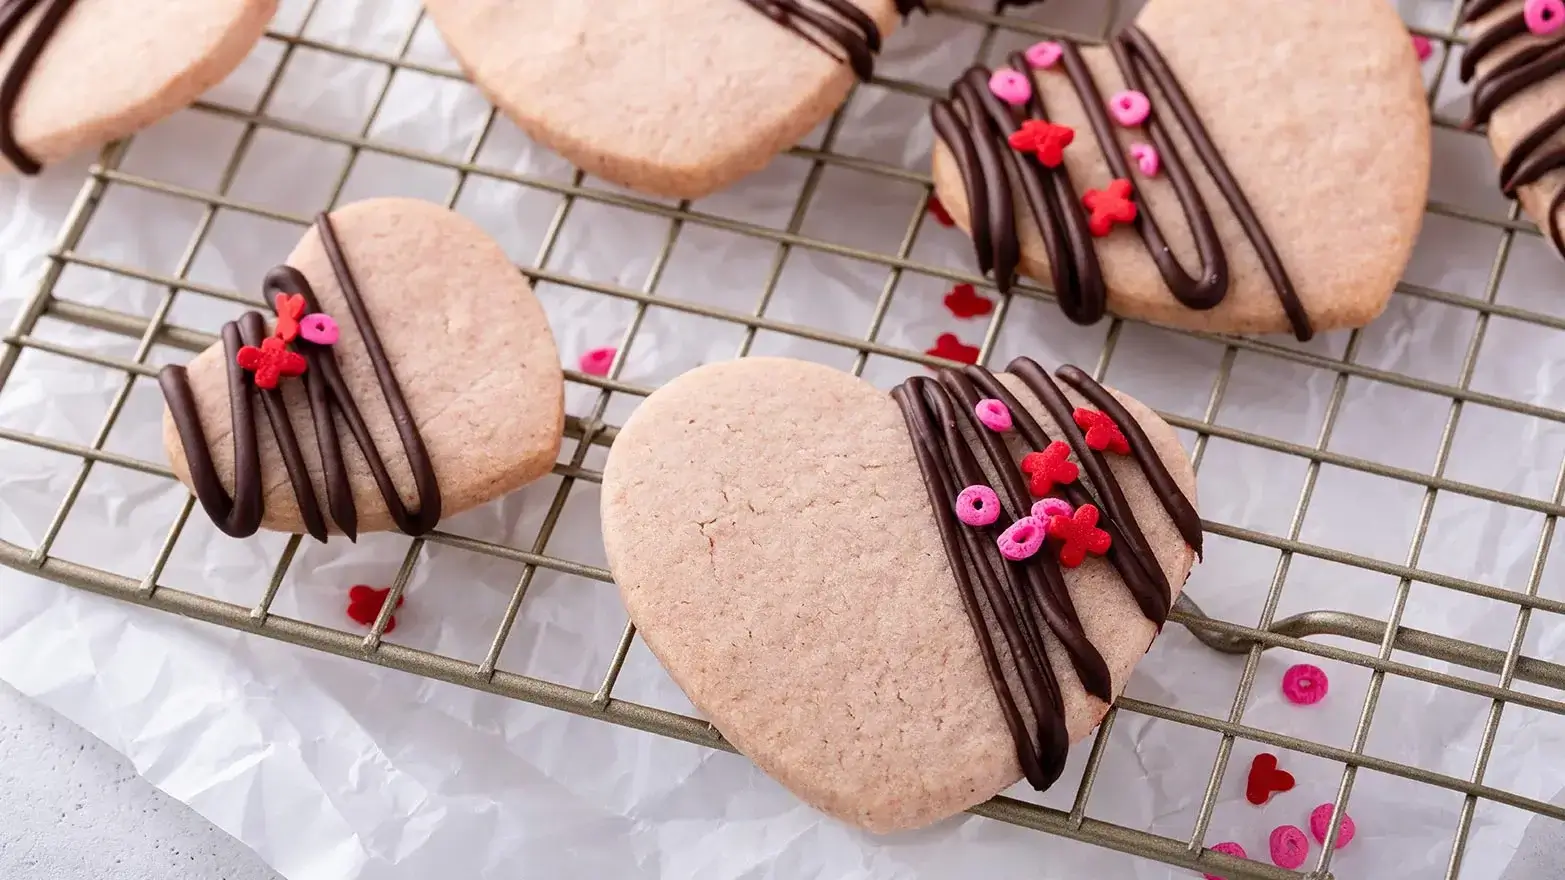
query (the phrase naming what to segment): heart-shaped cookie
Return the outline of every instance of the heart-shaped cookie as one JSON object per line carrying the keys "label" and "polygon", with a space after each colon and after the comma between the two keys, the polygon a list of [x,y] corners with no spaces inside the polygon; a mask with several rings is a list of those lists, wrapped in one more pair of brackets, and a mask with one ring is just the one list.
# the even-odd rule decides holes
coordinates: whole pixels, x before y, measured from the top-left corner
{"label": "heart-shaped cookie", "polygon": [[1537,0],[1463,0],[1462,22],[1473,26],[1473,37],[1462,57],[1460,74],[1473,88],[1469,125],[1483,125],[1500,164],[1500,187],[1505,194],[1517,198],[1530,216],[1545,230],[1557,250],[1565,254],[1565,239],[1559,215],[1565,198],[1565,152],[1558,148],[1558,134],[1565,126],[1565,89],[1560,88],[1565,45],[1561,43],[1559,30],[1565,23],[1565,6]]}
{"label": "heart-shaped cookie", "polygon": [[42,166],[79,151],[124,137],[188,105],[231,72],[260,38],[277,7],[275,0],[0,0],[0,163],[0,167],[35,174]]}
{"label": "heart-shaped cookie", "polygon": [[857,77],[867,78],[879,46],[904,14],[923,4],[914,0],[660,0],[646,3],[614,0],[426,0],[429,15],[474,83],[529,135],[592,174],[636,189],[668,197],[699,198],[763,167],[777,153],[797,142],[840,105]]}
{"label": "heart-shaped cookie", "polygon": [[[891,395],[831,368],[785,359],[755,358],[700,367],[658,390],[637,409],[616,438],[604,474],[602,509],[606,552],[629,613],[648,645],[692,701],[735,746],[804,800],[839,818],[880,832],[922,826],[989,798],[1023,777],[1045,787],[1057,773],[1067,745],[1093,730],[1147,648],[1194,562],[1200,539],[1192,469],[1172,430],[1147,408],[1067,367],[1057,383],[1025,359],[997,377],[977,368],[911,380]],[[1112,418],[1092,444],[1076,421],[1094,423],[1094,412]],[[1023,464],[1041,445],[1048,461]]]}
{"label": "heart-shaped cookie", "polygon": [[1238,333],[1292,332],[1302,340],[1323,329],[1362,326],[1382,311],[1408,259],[1420,225],[1430,173],[1429,117],[1415,54],[1395,9],[1381,0],[1281,3],[1271,0],[1149,0],[1136,22],[1103,47],[1042,44],[967,72],[932,112],[938,137],[932,168],[939,198],[954,219],[975,238],[979,266],[1005,289],[1017,271],[1051,285],[1071,320],[1091,324],[1106,312],[1180,327]]}
{"label": "heart-shaped cookie", "polygon": [[351,204],[319,219],[286,261],[268,275],[262,290],[277,312],[273,322],[253,311],[223,327],[222,339],[183,367],[167,366],[159,377],[168,405],[163,434],[174,472],[195,494],[222,531],[240,538],[260,528],[317,536],[397,529],[412,534],[427,532],[441,518],[492,500],[547,473],[557,456],[563,429],[563,374],[546,318],[528,285],[495,242],[468,219],[436,205],[409,199],[377,199]]}

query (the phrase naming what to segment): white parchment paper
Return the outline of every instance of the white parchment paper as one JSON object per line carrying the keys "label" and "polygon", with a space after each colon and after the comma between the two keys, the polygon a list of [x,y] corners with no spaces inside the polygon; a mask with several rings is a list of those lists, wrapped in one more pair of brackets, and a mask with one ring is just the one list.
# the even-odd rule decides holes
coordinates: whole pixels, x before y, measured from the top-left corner
{"label": "white parchment paper", "polygon": [[[130,757],[148,779],[240,838],[292,880],[454,877],[781,878],[1177,878],[1190,873],[965,815],[917,833],[878,839],[818,816],[740,758],[120,604],[0,569],[0,678],[72,718]],[[1557,547],[1536,575],[1540,543],[1553,541],[1542,515],[1326,465],[1311,476],[1303,459],[1213,438],[1200,464],[1201,508],[1208,519],[1520,592],[1537,576],[1543,596],[1563,595]],[[1449,431],[1445,477],[1542,499],[1553,497],[1565,444],[1562,424],[1417,391],[1241,350],[1215,416],[1220,424],[1429,473]],[[385,68],[268,39],[210,102],[253,111],[280,59],[289,57],[264,112],[276,120],[461,160],[488,107],[469,85],[408,71],[396,74],[372,123]],[[372,151],[361,153],[268,126],[247,142],[229,196],[304,216],[323,206],[351,160],[340,201],[392,193],[455,201],[525,265],[536,265],[560,197]],[[1322,356],[1557,409],[1564,402],[1565,348],[1557,330],[1401,294],[1363,334],[1329,333],[1304,348]],[[654,291],[657,297],[748,311],[758,306],[777,246],[700,223],[684,224],[664,265],[668,220],[583,199],[569,208],[546,268],[596,282]],[[1220,742],[1215,734],[1125,713],[1114,726],[1088,816],[1180,839],[1188,837]],[[501,668],[596,689],[626,621],[612,586],[540,570],[501,657]],[[1350,800],[1359,837],[1333,864],[1339,878],[1442,877],[1463,811],[1462,795],[1364,770]],[[425,547],[391,640],[477,662],[485,654],[522,567],[444,547]],[[186,495],[170,481],[103,465],[92,468],[53,549],[57,556],[142,578]],[[1392,676],[1385,680],[1365,747],[1369,754],[1468,779],[1491,718],[1489,701]],[[0,427],[90,445],[124,385],[124,374],[29,349],[0,395]],[[853,350],[652,307],[643,316],[622,377],[653,386],[695,365],[750,350],[853,366]],[[76,252],[156,275],[179,272],[204,215],[201,203],[112,184]],[[1201,418],[1224,363],[1222,345],[1129,324],[1115,338],[1107,381],[1166,411]],[[12,315],[32,292],[88,163],[84,157],[31,180],[0,179],[0,315]],[[798,248],[788,255],[766,317],[852,337],[869,331],[885,268]],[[802,221],[801,234],[894,254],[923,192],[911,183],[829,166]],[[354,545],[305,543],[272,610],[342,628],[347,586],[391,582],[409,541],[380,534]],[[1337,792],[1342,765],[1281,751],[1299,786],[1261,810],[1244,802],[1244,774],[1259,746],[1237,742],[1206,841],[1237,840],[1262,859],[1273,826],[1299,824]],[[1370,684],[1366,670],[1325,661],[1332,694],[1308,710],[1283,701],[1277,682],[1298,656],[1280,650],[1265,655],[1242,723],[1348,749]],[[137,137],[123,170],[206,192],[216,188],[244,130],[233,118],[193,109]],[[196,511],[162,582],[250,606],[259,598],[283,539],[228,540]],[[1243,667],[1170,626],[1128,688],[1134,697],[1226,718]],[[1565,720],[1511,705],[1500,715],[1483,783],[1548,801],[1565,788]],[[36,547],[80,469],[79,459],[0,441],[0,539]],[[193,280],[247,293],[293,246],[299,227],[222,210],[188,260]],[[923,171],[931,138],[920,100],[868,87],[853,99],[831,149]],[[301,2],[286,3],[275,30],[361,51],[394,54],[419,10],[407,0],[324,0],[306,24]],[[1278,551],[1215,536],[1188,589],[1214,616],[1257,623],[1280,567]],[[1298,555],[1286,566],[1276,616],[1332,608],[1384,619],[1399,603],[1396,578]],[[1501,237],[1494,228],[1431,215],[1407,279],[1461,296],[1483,297]],[[1416,582],[1407,589],[1403,624],[1505,650],[1518,624],[1515,606]],[[1049,305],[1017,300],[997,337],[992,366],[1024,352],[1046,362],[1097,363],[1109,327],[1074,328]],[[922,351],[947,331],[978,344],[990,318],[956,320],[940,304],[948,283],[913,271],[902,276],[877,340]],[[983,31],[945,17],[917,20],[888,50],[883,70],[941,87],[973,59]],[[589,348],[618,344],[637,314],[633,303],[552,283],[538,285],[568,365]],[[1487,150],[1476,137],[1437,131],[1435,199],[1487,216],[1505,217]],[[733,190],[694,205],[699,212],[783,229],[810,164],[787,156]],[[1557,316],[1565,312],[1565,268],[1534,235],[1515,239],[1496,301]],[[560,485],[556,477],[444,525],[457,533],[531,547]],[[1528,828],[1529,813],[1479,801],[1472,816],[1463,878],[1499,878]],[[58,298],[150,317],[167,291],[123,276],[72,266],[59,279]],[[161,464],[159,393],[143,379],[131,388],[105,448]],[[593,484],[569,492],[546,553],[602,565]],[[499,119],[478,162],[568,182],[571,169]],[[614,695],[682,712],[690,706],[638,641]],[[136,340],[45,319],[35,336],[112,357],[135,358]],[[916,262],[970,269],[969,243],[958,232],[924,223],[910,252]],[[240,309],[181,293],[170,322],[210,332]],[[1526,653],[1559,657],[1565,623],[1541,612],[1527,622]],[[1087,755],[1083,746],[1053,792],[1011,794],[1068,808]],[[426,22],[408,52],[420,64],[451,65]],[[864,375],[888,388],[913,368],[873,355]],[[1450,3],[1403,4],[1421,24],[1444,27]],[[1396,659],[1493,683],[1496,677],[1399,653]],[[598,392],[573,386],[570,412],[588,415]],[[1093,13],[1082,4],[1055,17],[1086,28]],[[1458,114],[1466,100],[1450,83],[1439,107]],[[148,363],[180,362],[189,354],[155,346]],[[607,417],[621,420],[637,401],[615,396]]]}

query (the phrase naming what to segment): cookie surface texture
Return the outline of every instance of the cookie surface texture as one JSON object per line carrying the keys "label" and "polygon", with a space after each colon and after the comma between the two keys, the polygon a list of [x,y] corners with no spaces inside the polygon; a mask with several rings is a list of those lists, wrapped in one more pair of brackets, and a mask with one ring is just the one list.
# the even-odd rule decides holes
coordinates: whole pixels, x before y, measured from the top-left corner
{"label": "cookie surface texture", "polygon": [[[429,0],[425,6],[454,56],[489,99],[534,138],[595,176],[658,196],[699,198],[765,166],[774,155],[793,145],[840,105],[856,78],[850,65],[767,17],[745,0],[660,0],[651,3],[610,0]],[[900,21],[895,0],[846,0],[867,14],[884,38]]]}
{"label": "cookie surface texture", "polygon": [[[1112,170],[1067,63],[1028,71],[1051,121],[1075,129],[1075,140],[1063,153],[1076,209],[1091,191],[1106,191],[1116,179],[1128,180],[1140,218],[1115,225],[1103,237],[1085,231],[1059,251],[1101,264],[1100,300],[1111,314],[1206,332],[1293,333],[1301,338],[1326,329],[1362,326],[1382,312],[1411,252],[1425,205],[1430,167],[1429,116],[1416,57],[1394,8],[1379,0],[1325,0],[1308,3],[1278,3],[1273,0],[1149,0],[1133,27],[1159,52],[1265,236],[1276,256],[1271,268],[1217,180],[1210,157],[1198,150],[1160,76],[1144,71],[1140,77],[1151,106],[1150,122],[1125,124],[1113,103],[1130,87],[1109,46],[1081,46],[1081,57],[1106,111],[1111,153],[1124,158],[1123,174]],[[1226,265],[1227,280],[1201,308],[1178,300],[1137,225],[1150,215],[1193,285],[1212,275],[1213,260],[1198,252],[1196,227],[1175,189],[1174,163],[1185,166],[1211,220],[1210,241]],[[1086,272],[1073,263],[1056,273],[1029,198],[1015,186],[1010,210],[1019,236],[1019,272],[1057,290],[1076,286]],[[960,227],[973,234],[972,198],[951,147],[938,138],[932,164],[938,196]],[[1157,162],[1144,161],[1154,126],[1170,139]],[[1295,292],[1296,314],[1290,316],[1276,279],[1279,267]]]}
{"label": "cookie surface texture", "polygon": [[[636,410],[616,439],[605,470],[602,506],[606,552],[629,613],[646,642],[695,705],[739,750],[808,803],[847,822],[882,832],[923,826],[985,800],[1022,778],[1018,757],[945,552],[907,427],[892,397],[859,379],[823,366],[783,359],[754,358],[700,367],[657,391]],[[1156,632],[1106,561],[1093,558],[1064,576],[1084,630],[1107,664],[1116,695]],[[1195,558],[1134,463],[1123,459],[1110,463],[1176,595]],[[1069,736],[1077,741],[1097,726],[1108,706],[1085,692],[1058,642],[1046,635],[1048,659],[1060,683]],[[1138,402],[1116,395],[1139,422],[1180,488],[1193,499],[1194,473],[1172,430]],[[1012,376],[999,374],[1041,424],[1059,437],[1057,425]]]}
{"label": "cookie surface texture", "polygon": [[[80,151],[129,135],[185,107],[233,71],[262,36],[278,5],[274,0],[6,0],[0,9],[32,7],[0,45],[0,71],[10,72],[35,36],[36,26],[58,7],[64,16],[47,39],[40,39],[42,49],[30,72],[25,74],[15,107],[2,107],[18,147],[30,160],[45,165]],[[18,171],[17,163],[0,158],[0,167]]]}
{"label": "cookie surface texture", "polygon": [[[437,478],[440,507],[446,517],[489,501],[546,474],[557,456],[563,425],[563,378],[556,347],[543,311],[527,284],[496,243],[473,222],[440,206],[412,199],[376,199],[347,205],[330,214],[330,224],[379,344]],[[410,509],[420,505],[412,464],[360,324],[347,303],[317,224],[285,260],[306,281],[321,312],[333,319],[339,335],[329,348],[397,494]],[[232,408],[230,359],[221,341],[195,357],[185,369],[191,399],[223,492],[235,495],[235,419]],[[250,397],[259,452],[263,528],[286,532],[307,532],[297,492],[254,378],[245,374],[243,388]],[[323,378],[319,360],[301,377],[283,377],[277,386],[309,477],[310,491],[331,534],[345,531],[334,517],[306,381]],[[362,451],[339,408],[334,420],[359,532],[389,530],[397,527]],[[193,488],[191,462],[171,413],[165,410],[164,440],[176,477]],[[314,330],[307,316],[295,349],[305,351]],[[265,312],[266,333],[277,325],[270,309]]]}

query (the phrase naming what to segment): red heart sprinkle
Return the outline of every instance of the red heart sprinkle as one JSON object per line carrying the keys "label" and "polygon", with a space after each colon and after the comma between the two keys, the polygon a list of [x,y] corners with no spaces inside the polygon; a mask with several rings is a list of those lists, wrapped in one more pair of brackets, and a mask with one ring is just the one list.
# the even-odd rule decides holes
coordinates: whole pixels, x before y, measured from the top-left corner
{"label": "red heart sprinkle", "polygon": [[934,347],[927,349],[925,353],[931,356],[968,364],[977,364],[980,348],[963,344],[955,334],[945,333],[939,336]]}
{"label": "red heart sprinkle", "polygon": [[928,211],[939,224],[944,227],[950,227],[954,226],[954,221],[947,210],[937,196],[931,194],[928,201]]}
{"label": "red heart sprinkle", "polygon": [[971,284],[956,284],[944,298],[944,305],[957,318],[970,318],[989,314],[994,308],[993,302],[977,294],[975,287]]}
{"label": "red heart sprinkle", "polygon": [[1278,761],[1275,755],[1268,753],[1260,753],[1254,759],[1249,773],[1245,796],[1249,802],[1258,806],[1265,804],[1273,794],[1287,792],[1295,786],[1295,779],[1291,773],[1278,769]]}
{"label": "red heart sprinkle", "polygon": [[[355,585],[349,591],[349,603],[347,609],[347,615],[356,622],[367,627],[372,626],[389,596],[390,588],[376,589],[366,585]],[[395,629],[396,619],[394,615],[388,619],[384,633],[389,634]],[[395,607],[400,608],[403,604],[404,597],[399,596]]]}

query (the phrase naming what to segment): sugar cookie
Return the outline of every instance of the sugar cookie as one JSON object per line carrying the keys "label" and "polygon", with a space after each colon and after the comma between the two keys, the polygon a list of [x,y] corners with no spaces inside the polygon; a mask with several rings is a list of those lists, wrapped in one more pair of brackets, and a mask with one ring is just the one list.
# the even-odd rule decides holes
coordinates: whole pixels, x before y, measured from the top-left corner
{"label": "sugar cookie", "polygon": [[127,136],[183,108],[232,72],[263,34],[276,9],[276,0],[0,0],[0,167],[30,174],[70,154]]}
{"label": "sugar cookie", "polygon": [[558,454],[563,425],[563,374],[542,307],[499,246],[471,221],[433,204],[407,199],[376,199],[350,205],[320,218],[287,260],[265,278],[264,295],[277,314],[271,323],[254,311],[223,327],[221,340],[184,366],[166,366],[158,378],[168,404],[163,434],[174,472],[195,494],[220,531],[241,538],[261,528],[316,536],[396,529],[412,534],[427,533],[439,519],[494,499],[547,473]]}
{"label": "sugar cookie", "polygon": [[[604,473],[602,508],[606,552],[631,618],[650,648],[693,702],[736,747],[809,804],[877,832],[919,827],[983,801],[1023,777],[1043,789],[1061,772],[1067,747],[1094,729],[1153,638],[1194,562],[1202,539],[1190,462],[1171,429],[1147,408],[1067,366],[1054,378],[1024,358],[999,375],[975,367],[911,380],[889,394],[831,368],[786,359],[754,358],[700,367],[658,390],[635,411],[615,440]],[[1003,432],[980,421],[978,406],[988,399],[1004,405],[1013,423]],[[1094,438],[1076,423],[1096,414],[1113,423]]]}
{"label": "sugar cookie", "polygon": [[902,17],[922,5],[921,0],[553,0],[426,0],[426,9],[452,52],[478,87],[527,133],[593,175],[639,190],[668,197],[699,198],[765,166],[773,156],[797,142],[841,104],[855,80],[869,78],[877,52]]}
{"label": "sugar cookie", "polygon": [[1018,272],[1050,284],[1070,320],[1090,324],[1108,313],[1191,329],[1240,333],[1290,332],[1302,340],[1323,329],[1361,326],[1381,313],[1410,255],[1425,205],[1430,167],[1429,118],[1417,61],[1396,11],[1382,0],[1279,3],[1274,0],[1149,0],[1136,21],[1101,48],[1051,42],[1011,55],[1002,65],[1033,80],[1032,98],[1022,107],[1009,107],[986,87],[994,72],[982,66],[969,70],[931,112],[939,140],[932,163],[938,197],[955,221],[974,237],[979,267],[1007,290]]}

